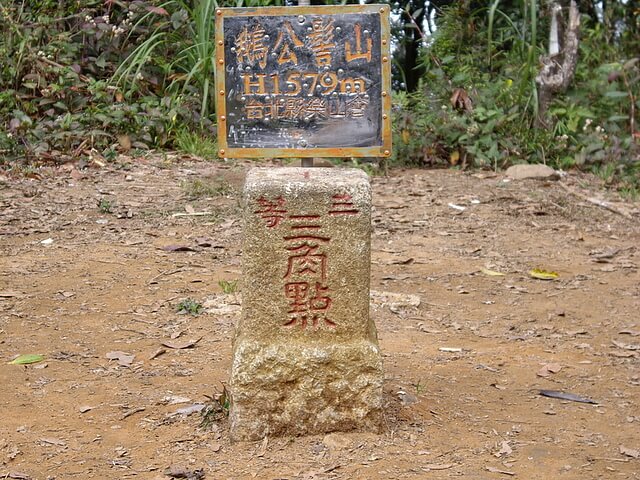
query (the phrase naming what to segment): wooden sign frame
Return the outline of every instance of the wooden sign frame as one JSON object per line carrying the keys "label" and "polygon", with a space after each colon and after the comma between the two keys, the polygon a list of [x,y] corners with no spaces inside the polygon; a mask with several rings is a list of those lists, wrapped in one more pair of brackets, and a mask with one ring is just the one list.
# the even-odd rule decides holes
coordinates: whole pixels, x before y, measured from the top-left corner
{"label": "wooden sign frame", "polygon": [[219,156],[231,158],[302,157],[388,157],[391,153],[391,71],[389,5],[347,5],[338,6],[261,7],[257,8],[221,8],[216,10],[216,73],[215,77]]}

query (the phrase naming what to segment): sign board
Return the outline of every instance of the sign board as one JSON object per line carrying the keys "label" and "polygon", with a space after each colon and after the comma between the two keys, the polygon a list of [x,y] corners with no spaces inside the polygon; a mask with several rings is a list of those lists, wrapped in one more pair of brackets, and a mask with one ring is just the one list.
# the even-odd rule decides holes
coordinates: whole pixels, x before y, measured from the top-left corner
{"label": "sign board", "polygon": [[216,86],[219,156],[235,158],[284,157],[383,157],[391,154],[391,98],[390,81],[391,73],[389,5],[348,5],[344,6],[264,7],[260,8],[220,8],[216,12]]}

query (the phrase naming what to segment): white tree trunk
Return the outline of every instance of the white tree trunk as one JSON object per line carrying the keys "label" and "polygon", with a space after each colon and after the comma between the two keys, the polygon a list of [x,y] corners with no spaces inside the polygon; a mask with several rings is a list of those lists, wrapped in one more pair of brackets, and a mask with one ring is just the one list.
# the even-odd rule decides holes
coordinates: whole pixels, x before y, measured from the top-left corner
{"label": "white tree trunk", "polygon": [[560,5],[554,0],[550,5],[550,10],[553,15],[550,36],[550,53],[541,57],[540,59],[542,66],[535,80],[538,85],[538,117],[536,122],[537,126],[544,127],[548,126],[547,110],[555,94],[565,91],[574,77],[578,55],[580,16],[575,0],[571,0],[569,8],[568,22],[566,26],[560,48],[555,45],[558,41],[558,31],[557,14],[561,9]]}

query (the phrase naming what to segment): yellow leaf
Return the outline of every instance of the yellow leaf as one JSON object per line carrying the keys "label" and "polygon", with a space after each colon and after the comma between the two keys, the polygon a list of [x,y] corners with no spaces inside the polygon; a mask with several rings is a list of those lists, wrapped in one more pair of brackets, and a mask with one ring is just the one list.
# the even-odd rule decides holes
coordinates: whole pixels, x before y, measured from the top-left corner
{"label": "yellow leaf", "polygon": [[7,364],[14,365],[25,365],[39,362],[43,360],[44,356],[37,354],[24,354],[19,356],[12,361]]}
{"label": "yellow leaf", "polygon": [[503,276],[506,274],[499,272],[495,271],[484,268],[482,268],[481,271],[484,274],[490,276]]}
{"label": "yellow leaf", "polygon": [[548,271],[540,269],[534,269],[529,272],[529,275],[533,278],[539,279],[542,280],[553,280],[559,277],[558,273],[552,271]]}
{"label": "yellow leaf", "polygon": [[460,154],[458,150],[455,150],[451,152],[450,157],[450,164],[454,166],[457,165],[460,157]]}
{"label": "yellow leaf", "polygon": [[410,133],[407,129],[403,129],[401,132],[401,134],[402,140],[404,144],[408,144],[410,139]]}

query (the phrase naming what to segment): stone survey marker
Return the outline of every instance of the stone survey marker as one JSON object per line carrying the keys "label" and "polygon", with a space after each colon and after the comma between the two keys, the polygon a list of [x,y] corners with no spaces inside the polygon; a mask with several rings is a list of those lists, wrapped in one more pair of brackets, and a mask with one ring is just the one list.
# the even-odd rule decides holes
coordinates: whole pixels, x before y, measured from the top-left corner
{"label": "stone survey marker", "polygon": [[262,157],[389,156],[391,152],[390,38],[388,5],[350,5],[339,7],[333,6],[242,8],[224,8],[216,10],[216,78],[219,156],[251,158]]}
{"label": "stone survey marker", "polygon": [[244,192],[243,301],[242,317],[235,334],[230,390],[230,417],[232,437],[237,440],[259,439],[267,435],[290,435],[318,433],[339,430],[378,430],[381,424],[383,371],[375,327],[369,316],[371,201],[370,185],[366,173],[355,169],[341,170],[326,168],[260,168],[249,171]]}

